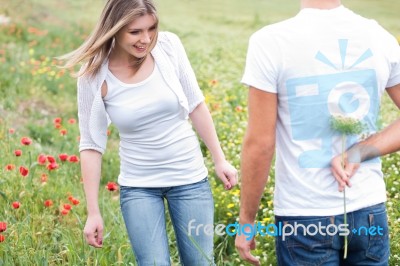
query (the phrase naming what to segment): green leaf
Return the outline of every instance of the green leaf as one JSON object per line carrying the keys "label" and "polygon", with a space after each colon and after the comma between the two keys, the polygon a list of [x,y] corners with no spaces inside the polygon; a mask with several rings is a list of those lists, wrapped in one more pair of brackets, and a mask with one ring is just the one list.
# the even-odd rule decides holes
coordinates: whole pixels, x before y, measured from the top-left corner
{"label": "green leaf", "polygon": [[5,200],[7,201],[7,197],[6,196],[3,192],[0,191],[0,197],[1,195],[4,199]]}

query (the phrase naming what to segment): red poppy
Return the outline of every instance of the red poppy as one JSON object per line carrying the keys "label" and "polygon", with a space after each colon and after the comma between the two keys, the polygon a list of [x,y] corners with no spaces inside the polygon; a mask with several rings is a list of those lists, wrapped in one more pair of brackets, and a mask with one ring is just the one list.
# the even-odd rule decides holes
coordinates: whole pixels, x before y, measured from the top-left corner
{"label": "red poppy", "polygon": [[26,176],[29,174],[29,169],[23,166],[20,166],[19,171],[21,175],[25,177]]}
{"label": "red poppy", "polygon": [[41,177],[41,182],[43,183],[47,182],[48,176],[46,174],[42,174]]}
{"label": "red poppy", "polygon": [[118,185],[114,182],[108,182],[106,186],[106,188],[110,191],[114,191],[118,190]]}
{"label": "red poppy", "polygon": [[15,169],[15,165],[11,164],[7,164],[5,168],[6,168],[7,171],[11,171],[11,170]]}
{"label": "red poppy", "polygon": [[79,162],[79,158],[75,155],[71,155],[69,158],[69,161],[72,162]]}
{"label": "red poppy", "polygon": [[214,103],[213,105],[213,109],[216,110],[220,109],[221,105],[218,103]]}
{"label": "red poppy", "polygon": [[59,123],[55,123],[54,125],[56,129],[59,129],[63,126]]}
{"label": "red poppy", "polygon": [[0,232],[2,232],[6,231],[7,227],[7,223],[5,222],[0,222]]}
{"label": "red poppy", "polygon": [[50,155],[47,155],[47,159],[49,163],[55,163],[56,161],[54,157]]}
{"label": "red poppy", "polygon": [[62,153],[63,154],[59,154],[58,156],[61,161],[66,161],[68,158],[68,154]]}
{"label": "red poppy", "polygon": [[12,203],[12,207],[15,209],[21,208],[20,207],[20,202],[16,201]]}
{"label": "red poppy", "polygon": [[67,130],[65,129],[61,129],[60,131],[60,135],[63,136],[65,136],[67,134]]}
{"label": "red poppy", "polygon": [[69,124],[75,124],[76,123],[76,119],[72,118],[71,117],[68,121]]}
{"label": "red poppy", "polygon": [[25,145],[29,145],[33,142],[32,141],[30,138],[26,137],[22,137],[21,140],[21,144]]}
{"label": "red poppy", "polygon": [[78,199],[72,197],[72,198],[69,199],[70,201],[73,205],[77,205],[81,203],[80,202]]}
{"label": "red poppy", "polygon": [[69,196],[68,199],[73,205],[77,205],[81,202],[80,201],[72,196]]}
{"label": "red poppy", "polygon": [[37,160],[40,165],[44,165],[45,164],[47,160],[47,156],[43,154],[40,154],[37,159]]}
{"label": "red poppy", "polygon": [[63,120],[59,117],[57,117],[53,119],[53,123],[56,124],[60,124],[62,121]]}
{"label": "red poppy", "polygon": [[58,168],[58,164],[54,162],[55,163],[51,163],[47,165],[47,169],[51,171],[52,170],[54,170]]}
{"label": "red poppy", "polygon": [[20,150],[15,150],[14,152],[15,156],[19,157],[20,156],[22,155],[22,151]]}
{"label": "red poppy", "polygon": [[5,241],[5,236],[1,234],[0,235],[0,243]]}
{"label": "red poppy", "polygon": [[45,202],[44,200],[44,205],[45,207],[49,207],[53,205],[53,201],[51,200],[46,200]]}
{"label": "red poppy", "polygon": [[11,134],[14,134],[15,133],[15,129],[13,128],[9,128],[8,132]]}
{"label": "red poppy", "polygon": [[64,209],[69,211],[70,209],[71,211],[72,207],[70,204],[64,204],[63,207]]}
{"label": "red poppy", "polygon": [[69,210],[65,209],[64,208],[61,212],[62,215],[67,215],[69,212]]}

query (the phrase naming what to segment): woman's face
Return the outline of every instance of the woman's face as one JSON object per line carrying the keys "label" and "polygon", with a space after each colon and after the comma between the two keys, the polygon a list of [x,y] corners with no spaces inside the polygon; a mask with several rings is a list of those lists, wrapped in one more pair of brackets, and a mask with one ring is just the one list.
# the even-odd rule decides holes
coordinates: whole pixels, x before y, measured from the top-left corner
{"label": "woman's face", "polygon": [[142,16],[130,23],[125,26],[117,33],[115,37],[116,43],[115,49],[119,52],[126,53],[137,58],[143,58],[149,51],[148,51],[150,44],[156,33],[157,27],[157,23],[155,16],[148,14]]}

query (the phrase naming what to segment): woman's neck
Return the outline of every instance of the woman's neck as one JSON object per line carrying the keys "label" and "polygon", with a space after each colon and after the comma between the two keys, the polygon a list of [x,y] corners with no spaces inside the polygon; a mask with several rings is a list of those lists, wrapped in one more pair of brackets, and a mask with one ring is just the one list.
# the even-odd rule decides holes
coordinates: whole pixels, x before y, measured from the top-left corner
{"label": "woman's neck", "polygon": [[331,9],[339,7],[341,5],[341,1],[339,0],[301,0],[301,9],[306,8],[325,9]]}
{"label": "woman's neck", "polygon": [[[139,58],[135,58],[132,60],[127,60],[126,58],[122,59],[110,53],[108,64],[108,68],[112,73],[115,76],[122,81],[126,83],[136,83],[141,81],[148,77],[153,71],[155,62],[151,54],[147,55],[139,65],[137,59]],[[125,57],[129,57],[126,54]]]}
{"label": "woman's neck", "polygon": [[135,67],[141,61],[146,58],[138,58],[131,55],[125,52],[122,52],[116,49],[113,49],[110,54],[109,57],[109,65],[113,66],[124,67]]}

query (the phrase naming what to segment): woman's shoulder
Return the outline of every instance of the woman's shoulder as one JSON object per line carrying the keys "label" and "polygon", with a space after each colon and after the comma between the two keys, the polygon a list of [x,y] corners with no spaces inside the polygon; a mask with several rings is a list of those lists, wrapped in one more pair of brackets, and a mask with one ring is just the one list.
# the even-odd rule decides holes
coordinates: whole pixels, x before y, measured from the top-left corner
{"label": "woman's shoulder", "polygon": [[158,43],[162,45],[164,45],[166,44],[174,46],[181,43],[180,38],[174,33],[166,31],[163,31],[158,33]]}
{"label": "woman's shoulder", "polygon": [[101,82],[101,79],[105,79],[106,71],[107,71],[108,59],[106,59],[101,65],[99,69],[96,73],[92,73],[85,70],[88,68],[88,63],[84,63],[81,67],[78,73],[79,73],[78,78],[78,83],[84,83],[88,84]]}
{"label": "woman's shoulder", "polygon": [[80,70],[78,72],[78,78],[77,76],[78,83],[81,82],[90,82],[93,78],[93,76],[92,76],[86,71],[88,67],[88,63],[86,61],[85,63],[81,65]]}

